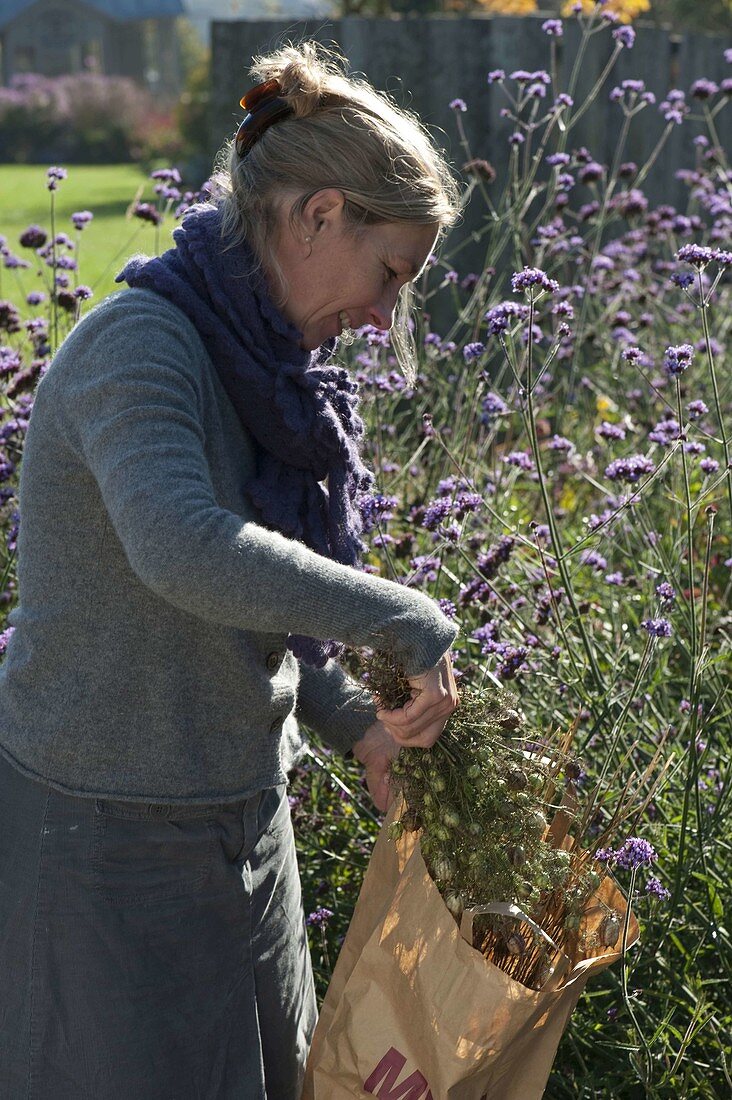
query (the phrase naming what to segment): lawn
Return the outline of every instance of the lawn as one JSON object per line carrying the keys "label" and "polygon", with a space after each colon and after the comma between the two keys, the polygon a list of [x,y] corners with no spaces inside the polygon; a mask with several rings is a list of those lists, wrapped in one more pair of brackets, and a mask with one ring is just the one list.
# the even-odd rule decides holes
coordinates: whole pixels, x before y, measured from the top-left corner
{"label": "lawn", "polygon": [[[135,164],[96,166],[73,166],[68,169],[68,178],[61,181],[55,194],[56,212],[56,231],[76,237],[69,216],[76,211],[90,210],[95,218],[82,232],[79,249],[79,282],[91,286],[96,302],[115,289],[114,276],[121,268],[127,256],[138,251],[153,253],[155,249],[155,230],[152,225],[126,214],[129,206],[138,197],[145,201],[155,200],[152,182]],[[46,186],[46,168],[35,165],[0,165],[0,230],[12,251],[26,259],[30,259],[30,253],[19,246],[18,236],[29,224],[38,224],[48,231],[51,227],[50,208],[51,195]],[[0,269],[0,295],[14,295],[18,306],[23,301],[12,284],[15,272]],[[172,223],[169,219],[160,239],[161,251],[167,246]],[[28,288],[27,273],[22,284]]]}

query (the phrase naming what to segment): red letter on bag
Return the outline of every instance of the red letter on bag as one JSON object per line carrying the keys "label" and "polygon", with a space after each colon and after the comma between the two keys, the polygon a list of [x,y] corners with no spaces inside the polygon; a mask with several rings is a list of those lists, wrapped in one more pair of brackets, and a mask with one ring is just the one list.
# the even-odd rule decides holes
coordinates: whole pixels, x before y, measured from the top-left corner
{"label": "red letter on bag", "polygon": [[[374,1094],[383,1100],[420,1100],[429,1084],[420,1072],[416,1071],[398,1086],[395,1084],[406,1063],[406,1058],[392,1046],[364,1083],[365,1092]],[[432,1100],[431,1094],[423,1100]]]}

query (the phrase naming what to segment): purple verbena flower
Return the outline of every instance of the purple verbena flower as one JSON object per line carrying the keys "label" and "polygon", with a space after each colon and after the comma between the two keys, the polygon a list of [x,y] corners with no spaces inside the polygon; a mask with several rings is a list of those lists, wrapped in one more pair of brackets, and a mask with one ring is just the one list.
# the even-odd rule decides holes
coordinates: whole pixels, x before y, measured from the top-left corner
{"label": "purple verbena flower", "polygon": [[594,569],[598,571],[604,571],[607,567],[607,560],[595,550],[589,549],[582,552],[580,556],[580,563],[589,565]]}
{"label": "purple verbena flower", "polygon": [[394,517],[392,509],[398,505],[398,498],[394,496],[387,496],[379,492],[372,494],[363,494],[359,500],[359,505],[364,533],[368,533],[380,524],[384,524]]}
{"label": "purple verbena flower", "polygon": [[428,530],[435,530],[444,519],[451,515],[453,505],[451,500],[446,497],[440,497],[430,501],[425,510],[422,525]]}
{"label": "purple verbena flower", "polygon": [[549,19],[542,23],[541,30],[550,37],[563,37],[563,24],[561,20],[557,19]]}
{"label": "purple verbena flower", "polygon": [[499,417],[510,413],[510,409],[499,395],[494,393],[489,393],[483,398],[482,405],[483,412],[481,419],[485,424]]}
{"label": "purple verbena flower", "polygon": [[462,519],[468,513],[478,511],[482,504],[482,499],[480,494],[471,492],[459,492],[455,500],[454,507],[454,512],[458,519]]}
{"label": "purple verbena flower", "polygon": [[449,104],[450,109],[462,112],[467,112],[467,106],[464,100],[459,98],[451,100]]}
{"label": "purple verbena flower", "polygon": [[586,183],[595,182],[601,179],[605,170],[603,166],[596,162],[591,161],[579,170],[579,178],[582,183]]}
{"label": "purple verbena flower", "polygon": [[25,248],[34,249],[42,247],[46,242],[48,238],[46,231],[38,225],[32,224],[20,234],[19,241],[20,245]]}
{"label": "purple verbena flower", "polygon": [[133,215],[144,221],[147,221],[155,225],[160,225],[163,221],[163,216],[154,205],[148,202],[137,202],[132,211]]}
{"label": "purple verbena flower", "polygon": [[615,424],[605,421],[604,420],[597,430],[597,434],[603,438],[610,439],[624,440],[626,436],[626,431],[621,425]]}
{"label": "purple verbena flower", "polygon": [[66,170],[62,167],[57,166],[53,166],[48,168],[46,173],[47,177],[47,186],[48,190],[53,191],[57,190],[58,182],[67,178],[68,174]]}
{"label": "purple verbena flower", "polygon": [[656,593],[662,602],[668,604],[673,603],[676,597],[675,591],[671,584],[667,582],[662,582],[656,586]]}
{"label": "purple verbena flower", "polygon": [[613,39],[622,46],[628,49],[632,49],[635,42],[636,34],[635,30],[629,26],[622,26],[613,30],[612,35]]}
{"label": "purple verbena flower", "polygon": [[426,555],[418,555],[410,560],[410,567],[414,572],[414,580],[418,583],[432,583],[436,581],[441,563],[438,557]]}
{"label": "purple verbena flower", "polygon": [[641,621],[641,625],[647,632],[650,636],[659,638],[664,637],[670,637],[672,633],[671,625],[669,621],[663,618],[651,619]]}
{"label": "purple verbena flower", "polygon": [[719,86],[714,82],[705,78],[701,78],[693,83],[690,89],[690,95],[696,99],[704,100],[716,95],[719,90]]}
{"label": "purple verbena flower", "polygon": [[181,184],[181,177],[179,171],[174,168],[170,168],[166,169],[157,169],[150,173],[150,178],[156,180],[177,184]]}
{"label": "purple verbena flower", "polygon": [[549,449],[565,452],[569,452],[574,449],[574,445],[570,440],[565,437],[555,434],[552,438],[548,445]]}
{"label": "purple verbena flower", "polygon": [[629,837],[613,854],[613,862],[618,866],[626,870],[635,870],[648,865],[657,860],[657,853],[654,847],[647,841],[638,837]]}
{"label": "purple verbena flower", "polygon": [[0,345],[0,376],[11,375],[15,373],[21,366],[21,358],[20,353],[8,346]]}
{"label": "purple verbena flower", "polygon": [[712,248],[691,243],[682,246],[676,253],[676,259],[680,261],[689,263],[701,270],[714,258]]}
{"label": "purple verbena flower", "polygon": [[663,364],[664,368],[669,375],[673,377],[680,376],[691,364],[694,353],[693,347],[687,343],[683,345],[671,346],[666,348]]}
{"label": "purple verbena flower", "polygon": [[478,555],[476,563],[478,569],[485,578],[490,580],[494,577],[500,564],[505,563],[509,559],[514,547],[514,539],[510,536],[501,536],[497,543],[491,546],[487,552]]}
{"label": "purple verbena flower", "polygon": [[605,476],[610,480],[618,480],[630,483],[635,483],[645,474],[653,474],[655,467],[652,460],[643,455],[638,454],[614,460],[605,468]]}
{"label": "purple verbena flower", "polygon": [[685,289],[694,283],[695,277],[690,273],[675,273],[670,276],[670,281],[675,285],[682,289]]}
{"label": "purple verbena flower", "polygon": [[501,659],[496,671],[497,676],[502,680],[510,680],[515,678],[518,673],[526,669],[525,660],[529,652],[528,647],[521,645],[514,645],[507,643],[498,643],[495,650]]}
{"label": "purple verbena flower", "polygon": [[323,907],[319,907],[315,911],[310,913],[306,919],[306,925],[313,927],[317,927],[322,929],[326,928],[330,919],[335,914],[330,909]]}
{"label": "purple verbena flower", "polygon": [[505,301],[489,309],[485,314],[485,319],[488,323],[488,327],[490,335],[499,335],[507,331],[512,318],[523,321],[529,316],[529,306],[509,301]]}
{"label": "purple verbena flower", "polygon": [[72,213],[71,220],[74,226],[77,230],[81,230],[92,221],[94,216],[92,212],[85,210]]}
{"label": "purple verbena flower", "polygon": [[534,286],[552,293],[559,291],[559,283],[549,278],[542,269],[525,266],[522,271],[513,274],[511,280],[512,289],[514,293],[533,291]]}
{"label": "purple verbena flower", "polygon": [[473,342],[465,345],[463,349],[463,356],[466,363],[468,363],[480,358],[486,348],[482,342]]}
{"label": "purple verbena flower", "polygon": [[673,418],[670,413],[666,413],[666,418],[658,422],[648,435],[648,440],[667,446],[679,438],[680,428],[678,421]]}
{"label": "purple verbena flower", "polygon": [[670,891],[663,886],[658,878],[654,876],[649,876],[646,883],[645,889],[645,893],[662,901],[667,901],[670,897]]}
{"label": "purple verbena flower", "polygon": [[531,456],[525,451],[514,451],[503,457],[503,462],[509,465],[517,467],[523,470],[532,470],[534,465]]}

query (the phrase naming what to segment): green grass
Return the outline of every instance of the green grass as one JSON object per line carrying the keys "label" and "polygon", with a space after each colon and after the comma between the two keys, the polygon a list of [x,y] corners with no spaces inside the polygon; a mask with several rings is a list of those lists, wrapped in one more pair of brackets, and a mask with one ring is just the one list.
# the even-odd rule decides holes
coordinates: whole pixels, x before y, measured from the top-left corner
{"label": "green grass", "polygon": [[[155,198],[150,180],[135,164],[96,166],[73,166],[68,169],[68,178],[60,183],[55,195],[56,213],[55,217],[56,231],[76,237],[69,215],[78,210],[90,210],[95,218],[81,233],[79,256],[79,282],[91,286],[94,292],[93,304],[115,289],[114,276],[121,269],[127,256],[139,251],[151,254],[155,251],[155,230],[152,225],[124,215],[142,187],[142,199],[150,201]],[[51,195],[46,186],[46,171],[44,166],[0,165],[0,235],[4,236],[12,251],[26,259],[32,259],[32,253],[20,247],[18,237],[29,224],[37,223],[50,232],[51,222],[50,203]],[[18,291],[14,272],[0,269],[0,296],[11,296],[19,307],[25,298]],[[170,231],[174,224],[170,218],[160,237],[161,251],[168,247]],[[23,272],[23,285],[27,290],[29,272]]]}

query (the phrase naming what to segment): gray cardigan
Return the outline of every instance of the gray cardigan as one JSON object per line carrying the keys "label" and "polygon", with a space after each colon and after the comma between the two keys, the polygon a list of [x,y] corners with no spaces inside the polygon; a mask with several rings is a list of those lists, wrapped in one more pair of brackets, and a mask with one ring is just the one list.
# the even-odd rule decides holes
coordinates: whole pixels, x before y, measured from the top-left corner
{"label": "gray cardigan", "polygon": [[23,772],[76,795],[178,802],[226,802],[283,782],[302,748],[301,722],[345,753],[375,719],[374,700],[333,661],[320,671],[299,662],[284,646],[289,632],[394,650],[410,675],[431,669],[455,639],[457,628],[424,593],[337,563],[259,524],[240,488],[255,459],[251,438],[244,430],[193,325],[177,307],[149,291],[125,289],[104,300],[71,331],[37,388],[24,448],[19,490],[18,603],[7,620],[14,628],[0,671],[0,748]]}

